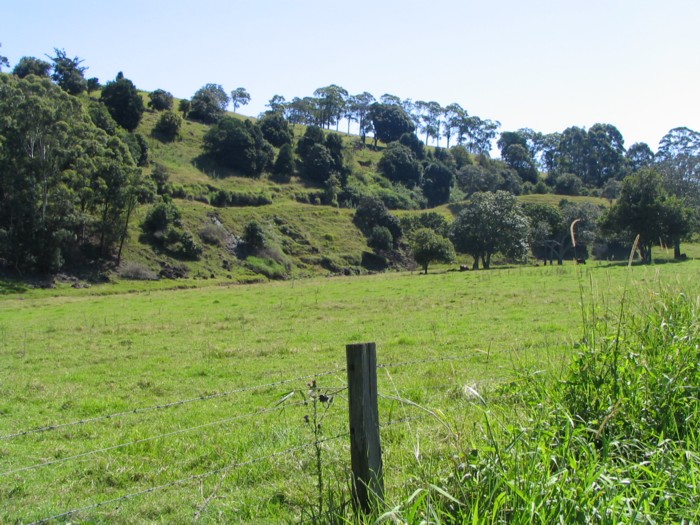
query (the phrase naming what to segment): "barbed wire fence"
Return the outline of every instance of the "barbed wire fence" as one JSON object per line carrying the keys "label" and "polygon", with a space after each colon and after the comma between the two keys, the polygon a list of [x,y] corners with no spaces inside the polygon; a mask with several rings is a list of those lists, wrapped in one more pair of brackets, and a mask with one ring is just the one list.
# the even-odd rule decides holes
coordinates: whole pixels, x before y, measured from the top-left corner
{"label": "barbed wire fence", "polygon": [[[245,386],[222,392],[105,414],[89,418],[49,424],[11,432],[0,436],[0,442],[11,442],[33,435],[49,433],[68,428],[169,410],[186,405],[262,390],[276,389],[280,387],[300,384],[306,385],[287,392],[270,402],[270,406],[199,424],[104,447],[97,448],[55,459],[37,462],[0,471],[0,480],[11,476],[15,477],[29,472],[56,466],[179,435],[184,435],[248,419],[252,420],[296,407],[304,407],[313,402],[332,403],[335,397],[343,397],[348,385],[319,387],[317,380],[347,372],[346,367],[339,366],[330,370],[254,385]],[[350,431],[343,431],[326,438],[315,434],[312,440],[255,457],[233,462],[224,466],[129,492],[117,497],[77,506],[31,522],[36,524],[47,523],[90,511],[112,506],[117,508],[123,503],[145,495],[209,478],[262,462],[295,454],[308,449],[350,437]],[[402,406],[402,417],[394,419],[391,412],[388,421],[379,421],[379,428],[383,430],[399,425],[405,425],[431,418],[450,428],[436,412],[400,395],[395,386],[391,394],[378,393],[380,398]],[[375,364],[377,370],[392,370],[420,365],[468,360],[486,352],[475,351],[462,355],[428,357],[421,359]],[[417,414],[409,415],[407,408],[416,409]],[[300,393],[305,399],[295,402]],[[311,389],[315,392],[310,399]]]}

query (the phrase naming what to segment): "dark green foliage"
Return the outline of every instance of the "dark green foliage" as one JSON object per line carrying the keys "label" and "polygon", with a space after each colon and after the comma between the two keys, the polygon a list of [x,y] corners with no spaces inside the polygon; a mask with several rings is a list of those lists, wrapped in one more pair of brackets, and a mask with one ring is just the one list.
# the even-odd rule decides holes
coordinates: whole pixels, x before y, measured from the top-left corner
{"label": "dark green foliage", "polygon": [[414,259],[423,269],[426,275],[428,272],[428,267],[431,262],[442,262],[447,263],[452,262],[455,258],[454,248],[450,240],[438,234],[433,230],[429,228],[421,228],[412,233],[410,243]]}
{"label": "dark green foliage", "polygon": [[529,222],[513,194],[498,190],[496,193],[474,193],[453,224],[450,230],[450,238],[458,251],[471,255],[474,260],[473,268],[478,270],[480,262],[484,269],[489,269],[492,255],[499,252],[508,257],[522,259],[527,255],[528,249]]}
{"label": "dark green foliage", "polygon": [[383,175],[393,182],[399,182],[409,187],[414,187],[420,184],[423,173],[422,167],[411,149],[399,143],[392,143],[385,150],[378,164],[378,168]]}
{"label": "dark green foliage", "polygon": [[414,154],[416,158],[422,162],[425,158],[425,148],[424,143],[420,140],[416,134],[412,133],[403,133],[399,139],[399,143],[409,148]]}
{"label": "dark green foliage", "polygon": [[171,110],[173,106],[174,99],[172,94],[162,89],[157,89],[149,94],[149,100],[148,107],[156,111]]}
{"label": "dark green foliage", "polygon": [[455,174],[453,170],[443,163],[434,161],[427,164],[424,171],[422,185],[424,193],[428,201],[429,207],[433,207],[449,202],[451,190],[455,180]]}
{"label": "dark green foliage", "polygon": [[262,206],[272,204],[272,199],[269,194],[264,192],[258,193],[235,191],[230,191],[219,188],[210,199],[211,205],[219,207],[233,207],[256,206]]}
{"label": "dark green foliage", "polygon": [[288,180],[296,173],[296,165],[291,144],[284,144],[280,149],[273,167],[272,172],[275,176],[283,180]]}
{"label": "dark green foliage", "polygon": [[267,243],[265,232],[263,227],[258,221],[251,221],[246,224],[242,239],[251,250],[258,250],[264,248]]}
{"label": "dark green foliage", "polygon": [[397,243],[402,236],[402,232],[400,222],[397,217],[391,214],[381,200],[375,197],[363,197],[355,212],[353,221],[366,236],[370,235],[375,226],[383,226],[387,228],[391,234],[394,243]]}
{"label": "dark green foliage", "polygon": [[34,57],[25,57],[27,56],[21,58],[14,68],[12,73],[18,77],[23,78],[30,75],[34,75],[42,77],[49,77],[51,68],[51,64],[47,62]]}
{"label": "dark green foliage", "polygon": [[625,155],[628,165],[632,172],[636,172],[643,168],[652,166],[654,162],[654,154],[650,147],[645,143],[636,143],[630,146]]}
{"label": "dark green foliage", "polygon": [[97,90],[102,88],[98,78],[94,77],[90,77],[92,78],[87,79],[86,90],[87,88],[87,93],[89,94]]}
{"label": "dark green foliage", "polygon": [[368,237],[367,245],[376,250],[383,251],[390,250],[393,246],[394,239],[390,230],[384,226],[374,226]]}
{"label": "dark green foliage", "polygon": [[125,129],[129,131],[135,130],[138,126],[140,122],[145,108],[141,97],[133,83],[121,75],[114,81],[108,82],[101,92],[101,100],[105,105],[116,122]]}
{"label": "dark green foliage", "polygon": [[370,106],[369,118],[372,122],[375,134],[375,138],[387,144],[397,140],[405,133],[413,133],[415,130],[415,125],[409,116],[401,106],[375,103]]}
{"label": "dark green foliage", "polygon": [[154,134],[163,141],[174,141],[179,135],[182,124],[182,118],[177,114],[171,111],[164,111],[159,118],[154,128]]}
{"label": "dark green foliage", "polygon": [[426,212],[414,215],[405,215],[401,217],[400,224],[405,236],[410,237],[417,229],[427,228],[433,231],[438,235],[445,237],[448,235],[449,228],[449,224],[444,215],[436,212]]}
{"label": "dark green foliage", "polygon": [[88,109],[89,116],[95,125],[110,135],[114,135],[117,134],[118,125],[111,115],[107,108],[103,103],[91,100]]}
{"label": "dark green foliage", "polygon": [[315,144],[325,144],[325,135],[322,129],[317,126],[308,126],[304,134],[297,143],[296,152],[300,159],[304,159]]}
{"label": "dark green foliage", "polygon": [[670,197],[663,186],[663,181],[659,173],[651,169],[644,169],[624,178],[619,198],[603,219],[601,227],[606,232],[625,236],[630,243],[639,235],[638,246],[644,263],[651,263],[652,246],[661,240],[672,245],[677,243],[692,231],[694,216],[692,210],[684,205],[682,201],[674,197]]}
{"label": "dark green foliage", "polygon": [[142,225],[142,229],[153,244],[165,250],[175,256],[191,259],[198,259],[203,252],[202,246],[197,243],[190,232],[182,228],[182,223],[180,219],[180,212],[174,204],[169,202],[161,202],[152,207],[149,211]]}
{"label": "dark green foliage", "polygon": [[477,155],[475,164],[469,164],[465,165],[457,172],[456,181],[457,187],[466,194],[470,195],[476,192],[493,192],[499,190],[507,191],[518,195],[521,191],[521,182],[515,171],[509,168],[501,161],[490,159],[483,155]]}
{"label": "dark green foliage", "polygon": [[3,147],[0,153],[0,228],[3,241],[0,245],[0,258],[4,264],[23,271],[56,271],[64,265],[76,264],[90,257],[99,259],[111,257],[112,249],[124,235],[126,222],[133,207],[129,205],[140,182],[140,174],[126,145],[116,136],[110,136],[93,124],[76,99],[65,94],[47,79],[33,76],[22,79],[4,74],[0,79],[0,113],[5,117],[0,123],[0,134],[3,138]]}
{"label": "dark green foliage", "polygon": [[155,236],[166,231],[171,225],[180,226],[180,213],[177,207],[171,203],[163,202],[157,204],[151,208],[147,214],[142,226],[144,231],[151,236]]}
{"label": "dark green foliage", "polygon": [[346,183],[349,172],[344,160],[342,139],[338,134],[330,133],[326,136],[321,128],[310,125],[298,143],[296,150],[302,165],[301,173],[304,177],[319,184],[323,184],[333,175],[337,176],[342,186]]}
{"label": "dark green foliage", "polygon": [[69,59],[64,50],[54,49],[56,57],[49,57],[53,63],[53,72],[51,77],[63,90],[72,95],[76,95],[84,92],[87,87],[87,83],[84,77],[84,71],[88,69],[79,65],[84,61],[76,57]]}
{"label": "dark green foliage", "polygon": [[156,193],[159,195],[168,195],[172,193],[172,186],[169,181],[170,177],[170,172],[167,167],[159,163],[155,163],[151,176],[156,186]]}
{"label": "dark green foliage", "polygon": [[325,182],[331,175],[334,165],[333,159],[327,147],[323,144],[318,143],[313,145],[303,160],[304,176],[312,181],[319,183]]}
{"label": "dark green foliage", "polygon": [[130,133],[123,131],[118,136],[126,143],[134,160],[139,167],[144,167],[148,165],[149,161],[149,143],[141,133]]}
{"label": "dark green foliage", "polygon": [[187,116],[189,118],[210,124],[218,121],[223,117],[230,100],[227,94],[221,86],[216,84],[207,84],[196,92],[192,98],[188,109]]}
{"label": "dark green foliage", "polygon": [[583,188],[583,182],[579,177],[572,173],[563,173],[554,177],[554,190],[556,194],[560,195],[575,196],[580,195]]}
{"label": "dark green foliage", "polygon": [[232,117],[224,117],[208,131],[204,138],[204,150],[223,166],[239,171],[248,176],[258,176],[270,165],[274,157],[274,153],[271,146],[263,137],[259,127],[255,124],[248,120],[243,121]]}
{"label": "dark green foliage", "polygon": [[275,147],[280,148],[286,144],[291,145],[293,137],[293,133],[288,121],[284,117],[283,113],[276,111],[267,111],[260,119],[258,123],[265,139]]}
{"label": "dark green foliage", "polygon": [[182,113],[184,118],[187,118],[188,115],[191,107],[191,103],[189,100],[185,99],[181,99],[179,102],[178,106],[178,110]]}

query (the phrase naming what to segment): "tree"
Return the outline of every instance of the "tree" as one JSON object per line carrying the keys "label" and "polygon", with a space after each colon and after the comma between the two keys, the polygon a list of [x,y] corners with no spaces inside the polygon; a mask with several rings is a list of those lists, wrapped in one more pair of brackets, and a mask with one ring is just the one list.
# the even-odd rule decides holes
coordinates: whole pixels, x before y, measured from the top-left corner
{"label": "tree", "polygon": [[149,94],[149,100],[148,107],[156,111],[171,110],[173,106],[174,98],[172,94],[162,89],[157,89]]}
{"label": "tree", "polygon": [[270,108],[270,111],[279,112],[284,113],[286,106],[286,100],[284,96],[279,95],[275,94],[265,106]]}
{"label": "tree", "polygon": [[142,180],[128,147],[118,136],[110,136],[94,124],[77,99],[68,95],[45,78],[30,76],[23,79],[7,75],[0,75],[0,113],[4,117],[0,122],[0,135],[4,144],[0,154],[0,247],[0,260],[19,271],[55,271],[68,264],[87,262],[84,257],[101,259],[110,257],[116,242],[123,237],[124,227],[131,209],[130,197]]}
{"label": "tree", "polygon": [[53,63],[53,72],[51,77],[62,89],[70,94],[75,95],[79,94],[85,91],[87,87],[87,83],[84,77],[84,73],[87,68],[79,66],[84,61],[76,57],[72,58],[68,58],[65,51],[54,48],[56,57],[49,57]]}
{"label": "tree", "polygon": [[92,78],[87,79],[86,86],[87,93],[90,94],[95,91],[102,88],[102,87],[97,77],[90,77]]}
{"label": "tree", "polygon": [[537,259],[541,259],[546,266],[548,259],[551,265],[554,259],[557,258],[560,265],[562,261],[556,256],[558,248],[560,244],[560,235],[567,227],[564,217],[560,209],[554,206],[548,204],[530,203],[523,204],[523,211],[529,219],[530,225],[530,232],[529,243],[532,249],[532,253]]}
{"label": "tree", "polygon": [[276,160],[272,170],[273,174],[280,178],[288,180],[291,176],[293,176],[296,170],[296,165],[291,144],[284,144],[280,149]]}
{"label": "tree", "polygon": [[675,243],[690,232],[692,224],[692,211],[684,205],[679,199],[670,197],[664,188],[662,178],[656,170],[646,168],[623,179],[620,197],[603,218],[601,226],[605,232],[623,235],[631,242],[635,237],[639,236],[638,245],[644,264],[652,263],[652,246],[660,240]]}
{"label": "tree", "polygon": [[279,148],[286,144],[292,144],[293,132],[282,112],[270,110],[264,113],[258,123],[265,139],[275,147]]}
{"label": "tree", "polygon": [[390,105],[375,103],[370,106],[369,117],[373,124],[376,146],[376,139],[380,140],[386,144],[397,140],[405,133],[414,133],[415,127],[410,118],[403,108],[397,105]]}
{"label": "tree", "polygon": [[439,262],[448,263],[455,260],[455,255],[454,248],[450,240],[436,233],[432,229],[426,228],[421,228],[414,232],[411,237],[410,244],[413,254],[414,260],[422,267],[424,274],[428,274],[428,267],[431,262]]}
{"label": "tree", "polygon": [[376,226],[382,226],[387,228],[391,234],[395,245],[402,236],[402,231],[399,219],[390,213],[382,201],[378,197],[362,197],[355,212],[353,221],[362,232],[368,237]]}
{"label": "tree", "polygon": [[474,193],[451,227],[449,236],[458,251],[471,255],[474,260],[473,269],[478,269],[481,261],[484,269],[489,269],[493,254],[500,253],[508,257],[519,259],[527,255],[528,248],[529,223],[515,196],[506,192],[498,191],[494,193]]}
{"label": "tree", "polygon": [[224,116],[226,108],[229,103],[229,98],[221,85],[215,84],[206,84],[195,93],[191,100],[188,114],[188,118],[199,120],[204,123],[211,124],[218,121]]}
{"label": "tree", "polygon": [[35,75],[41,77],[50,77],[51,64],[47,62],[34,57],[28,57],[26,56],[21,58],[14,68],[12,73],[20,78],[24,78],[30,75]]}
{"label": "tree", "polygon": [[233,112],[235,113],[238,107],[247,105],[250,102],[251,98],[250,94],[243,87],[239,87],[231,92],[231,102],[233,105]]}
{"label": "tree", "polygon": [[378,168],[381,173],[390,180],[394,182],[398,182],[408,187],[414,187],[420,184],[423,170],[421,164],[416,158],[411,149],[395,141],[387,146],[378,164]]}
{"label": "tree", "polygon": [[246,175],[253,176],[258,176],[270,165],[274,157],[272,147],[263,137],[262,133],[257,125],[248,120],[243,121],[226,115],[219,122],[211,127],[204,137],[204,147],[206,152],[222,165],[241,172]]}
{"label": "tree", "polygon": [[138,126],[140,122],[145,108],[141,96],[132,82],[122,76],[118,76],[116,80],[106,84],[101,93],[101,100],[105,105],[116,122],[125,129],[129,131],[134,131]]}
{"label": "tree", "polygon": [[362,143],[365,144],[367,133],[372,131],[372,125],[369,116],[371,106],[375,101],[374,96],[367,92],[363,92],[363,93],[349,97],[348,103],[354,119],[358,124],[360,135],[362,139]]}
{"label": "tree", "polygon": [[464,118],[468,116],[467,111],[463,109],[458,103],[452,103],[444,108],[444,135],[447,142],[446,147],[449,151],[450,145],[450,141],[454,131],[459,132],[460,123]]}
{"label": "tree", "polygon": [[[9,61],[7,57],[0,55],[0,71],[2,71],[2,67],[9,67]],[[1,43],[0,45],[1,47]]]}
{"label": "tree", "polygon": [[320,88],[314,91],[314,96],[317,97],[318,118],[318,122],[321,127],[326,127],[329,129],[332,124],[336,124],[336,132],[337,126],[345,110],[348,93],[344,88],[336,85],[331,85],[326,87]]}
{"label": "tree", "polygon": [[625,156],[628,164],[632,172],[636,172],[643,168],[647,168],[652,166],[654,162],[654,154],[650,147],[645,143],[638,142],[632,145],[627,151]]}
{"label": "tree", "polygon": [[449,202],[451,190],[455,180],[455,174],[454,170],[442,162],[436,161],[428,163],[424,170],[422,186],[424,195],[428,200],[428,206],[433,207]]}
{"label": "tree", "polygon": [[428,102],[420,101],[416,101],[416,107],[418,108],[423,125],[422,129],[426,134],[426,144],[428,144],[430,136],[434,138],[438,147],[439,145],[441,127],[444,110],[438,102],[432,101]]}
{"label": "tree", "polygon": [[182,119],[179,115],[172,111],[164,111],[154,127],[154,133],[159,137],[165,141],[173,141],[178,137],[182,124]]}

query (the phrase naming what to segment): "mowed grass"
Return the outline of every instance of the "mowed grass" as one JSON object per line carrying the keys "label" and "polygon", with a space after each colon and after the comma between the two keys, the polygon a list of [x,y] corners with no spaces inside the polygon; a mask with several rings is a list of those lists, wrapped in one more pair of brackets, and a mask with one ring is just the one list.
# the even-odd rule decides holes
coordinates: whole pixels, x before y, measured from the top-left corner
{"label": "mowed grass", "polygon": [[[348,278],[316,279],[249,285],[197,281],[190,289],[161,289],[165,284],[122,283],[79,290],[11,290],[0,296],[0,515],[5,523],[31,522],[83,507],[88,508],[56,521],[111,523],[158,522],[231,522],[274,523],[307,518],[316,498],[313,440],[322,437],[325,482],[343,493],[349,467],[344,361],[346,343],[375,341],[378,347],[380,410],[388,502],[404,500],[417,480],[425,482],[438,475],[448,452],[479,440],[480,409],[472,392],[485,396],[526,373],[557,373],[574,354],[583,332],[581,314],[595,304],[595,316],[613,316],[625,288],[628,302],[652,300],[661,286],[671,285],[689,294],[697,294],[698,261],[642,267],[591,264],[584,266],[525,267],[476,272],[400,273]],[[318,435],[303,419],[311,413],[306,383],[315,377],[319,385],[336,393]],[[13,435],[46,425],[62,425],[53,430]],[[429,412],[395,400],[401,398],[424,407]],[[294,390],[287,402],[275,404]]]}

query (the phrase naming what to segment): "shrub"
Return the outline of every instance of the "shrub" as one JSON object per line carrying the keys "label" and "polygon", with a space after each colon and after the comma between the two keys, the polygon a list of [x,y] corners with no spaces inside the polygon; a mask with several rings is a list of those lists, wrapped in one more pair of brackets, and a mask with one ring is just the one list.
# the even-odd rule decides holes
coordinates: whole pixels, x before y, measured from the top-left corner
{"label": "shrub", "polygon": [[158,275],[144,264],[132,261],[125,263],[119,267],[118,272],[119,276],[125,279],[138,280],[158,280]]}
{"label": "shrub", "polygon": [[154,128],[154,133],[160,138],[165,141],[174,141],[179,135],[182,123],[182,117],[171,111],[164,111],[161,115]]}
{"label": "shrub", "polygon": [[392,248],[394,240],[390,230],[386,227],[382,226],[375,226],[372,230],[368,239],[368,246],[376,250],[389,250]]}
{"label": "shrub", "polygon": [[244,231],[243,238],[244,242],[252,249],[262,249],[266,244],[266,237],[262,225],[258,222],[253,220],[246,224]]}
{"label": "shrub", "polygon": [[213,245],[217,246],[222,244],[224,240],[225,236],[225,232],[219,227],[214,224],[208,224],[200,229],[199,234],[200,239],[207,244]]}

